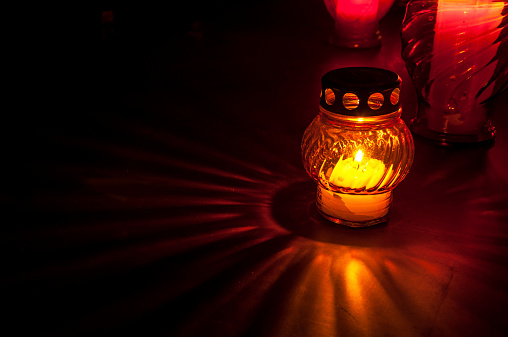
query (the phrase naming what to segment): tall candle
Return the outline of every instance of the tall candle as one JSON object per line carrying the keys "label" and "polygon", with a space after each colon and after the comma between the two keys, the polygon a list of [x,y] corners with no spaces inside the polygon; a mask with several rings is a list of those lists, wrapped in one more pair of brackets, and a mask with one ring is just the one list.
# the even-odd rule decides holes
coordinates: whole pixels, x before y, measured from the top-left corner
{"label": "tall candle", "polygon": [[484,85],[488,82],[494,71],[497,61],[490,63],[496,55],[497,47],[493,44],[499,35],[498,27],[502,19],[503,2],[492,2],[488,0],[438,0],[438,4],[433,45],[432,59],[429,76],[432,83],[429,90],[428,99],[431,105],[437,107],[428,112],[427,117],[428,127],[434,131],[464,135],[478,133],[485,123],[485,109],[479,109],[479,103],[492,94],[493,86],[486,87],[479,97],[477,96]]}

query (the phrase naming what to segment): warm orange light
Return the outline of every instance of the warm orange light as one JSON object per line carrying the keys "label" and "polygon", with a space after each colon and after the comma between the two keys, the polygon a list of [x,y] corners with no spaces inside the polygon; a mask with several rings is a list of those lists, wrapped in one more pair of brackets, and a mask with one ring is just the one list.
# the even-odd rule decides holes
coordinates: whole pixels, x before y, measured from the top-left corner
{"label": "warm orange light", "polygon": [[[323,97],[327,92],[337,98],[333,102],[322,97],[320,113],[306,130],[302,140],[302,154],[305,167],[310,176],[318,183],[317,200],[317,207],[326,218],[334,222],[356,227],[370,225],[387,220],[392,198],[392,190],[405,176],[409,170],[413,159],[413,144],[411,134],[400,117],[400,102],[390,98],[399,95],[400,87],[400,78],[395,73],[376,68],[345,68],[332,71],[323,77]],[[375,84],[366,90],[374,78],[385,78],[386,80],[379,91]],[[344,78],[363,85],[348,91]],[[349,97],[353,91],[356,98],[356,103],[353,107],[345,97]],[[376,106],[368,103],[371,96],[378,97]]]}
{"label": "warm orange light", "polygon": [[[363,156],[363,152],[359,149],[354,158],[344,158],[341,156],[333,168],[334,169],[328,169],[331,173],[328,178],[329,185],[333,188],[340,188],[338,187],[353,189],[364,188],[369,189],[374,187],[382,181],[385,176],[385,166],[382,161],[376,159],[364,160],[362,163]],[[391,171],[386,176],[391,178]],[[325,180],[328,175],[325,172],[324,176]]]}
{"label": "warm orange light", "polygon": [[345,277],[346,277],[345,281],[347,288],[347,294],[351,301],[351,302],[355,302],[361,300],[362,300],[362,296],[361,277],[362,271],[364,271],[365,267],[362,262],[356,259],[352,258],[347,264],[345,270]]}

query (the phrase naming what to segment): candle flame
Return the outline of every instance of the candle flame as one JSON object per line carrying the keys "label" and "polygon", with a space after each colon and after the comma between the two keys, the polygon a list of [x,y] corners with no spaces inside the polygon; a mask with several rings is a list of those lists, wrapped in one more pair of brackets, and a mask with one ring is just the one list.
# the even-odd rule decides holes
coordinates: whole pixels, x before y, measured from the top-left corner
{"label": "candle flame", "polygon": [[355,156],[355,161],[359,163],[360,163],[363,157],[363,152],[360,150],[359,149]]}

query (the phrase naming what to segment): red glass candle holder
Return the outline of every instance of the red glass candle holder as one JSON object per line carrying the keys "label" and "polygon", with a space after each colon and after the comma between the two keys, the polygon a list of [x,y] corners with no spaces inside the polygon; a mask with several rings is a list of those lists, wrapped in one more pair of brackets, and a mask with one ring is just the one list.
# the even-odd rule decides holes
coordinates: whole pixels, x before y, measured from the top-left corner
{"label": "red glass candle holder", "polygon": [[406,14],[401,30],[402,46],[402,55],[418,95],[418,115],[411,123],[412,132],[443,142],[476,142],[492,139],[495,135],[495,129],[492,123],[489,105],[501,92],[506,92],[508,80],[508,1],[474,0],[413,0],[408,3]]}
{"label": "red glass candle holder", "polygon": [[359,227],[372,225],[387,221],[392,200],[392,190],[407,174],[413,161],[414,147],[411,134],[401,118],[401,110],[399,98],[401,80],[397,74],[384,69],[364,67],[339,68],[324,75],[322,79],[322,88],[319,113],[305,131],[302,141],[302,156],[305,169],[318,185],[316,205],[321,214],[328,220],[349,226]]}
{"label": "red glass candle holder", "polygon": [[332,45],[351,48],[365,48],[381,46],[381,36],[378,23],[381,18],[384,17],[393,4],[395,0],[324,0],[325,5],[329,13],[334,20],[334,31],[329,40]]}

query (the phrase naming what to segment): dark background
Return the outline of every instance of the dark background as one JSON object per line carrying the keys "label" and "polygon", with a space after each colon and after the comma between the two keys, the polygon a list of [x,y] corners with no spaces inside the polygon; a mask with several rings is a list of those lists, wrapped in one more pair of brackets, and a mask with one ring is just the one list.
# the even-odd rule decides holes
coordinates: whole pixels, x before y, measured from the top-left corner
{"label": "dark background", "polygon": [[[314,207],[315,185],[302,168],[299,142],[306,127],[317,114],[321,75],[332,69],[349,66],[376,66],[396,71],[403,79],[401,99],[406,124],[416,115],[416,96],[400,55],[399,29],[404,10],[396,6],[381,22],[382,48],[362,50],[336,49],[326,42],[334,24],[320,0],[231,2],[227,1],[153,4],[94,3],[50,7],[32,5],[10,11],[6,40],[7,101],[12,102],[3,114],[1,213],[2,219],[3,328],[18,335],[57,336],[119,335],[178,336],[503,336],[506,332],[508,232],[508,133],[505,95],[496,101],[493,119],[499,133],[494,143],[446,147],[415,135],[415,162],[407,178],[395,189],[393,207],[389,224],[358,230],[333,226],[321,218]],[[111,10],[115,16],[112,24],[101,24],[101,13]]]}

